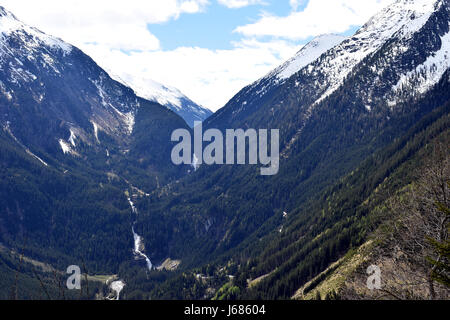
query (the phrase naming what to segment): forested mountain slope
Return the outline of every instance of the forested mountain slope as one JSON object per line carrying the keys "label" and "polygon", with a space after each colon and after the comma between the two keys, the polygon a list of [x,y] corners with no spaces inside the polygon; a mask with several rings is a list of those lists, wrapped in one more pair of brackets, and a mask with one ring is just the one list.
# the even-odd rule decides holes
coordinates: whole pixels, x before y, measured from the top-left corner
{"label": "forested mountain slope", "polygon": [[[352,223],[370,212],[365,209],[358,213],[358,200],[347,198],[336,206],[337,213],[330,217],[323,205],[323,193],[382,151],[408,135],[421,121],[437,113],[443,120],[448,113],[449,56],[449,1],[399,0],[376,15],[353,36],[335,46],[276,86],[265,91],[266,85],[262,80],[244,89],[223,108],[205,122],[205,128],[280,129],[282,155],[279,174],[272,177],[262,177],[257,166],[201,166],[194,174],[167,186],[158,193],[138,204],[141,214],[137,228],[145,237],[146,247],[152,248],[152,258],[162,261],[168,257],[183,260],[181,267],[189,269],[212,263],[242,265],[256,263],[255,270],[250,272],[244,267],[238,285],[242,291],[247,280],[274,273],[261,283],[260,288],[244,293],[242,297],[290,298],[300,286],[313,277],[368,235]],[[324,243],[338,248],[324,259],[316,250],[323,249]],[[310,242],[332,226],[336,226],[322,242]],[[379,172],[374,168],[364,179],[378,181]],[[358,186],[364,189],[355,192],[354,197],[360,199],[367,196],[365,186]],[[261,255],[261,261],[255,262],[249,258]],[[294,223],[284,224],[285,215]],[[281,235],[283,241],[273,240]],[[391,171],[383,173],[383,180]]]}
{"label": "forested mountain slope", "polygon": [[[183,119],[163,106],[138,97],[133,90],[114,80],[91,59],[76,48],[24,24],[0,6],[0,181],[0,219],[1,269],[9,273],[1,282],[11,286],[13,277],[9,274],[21,270],[12,252],[23,252],[29,261],[41,261],[63,271],[70,264],[85,265],[90,274],[117,275],[127,283],[121,298],[191,299],[289,299],[311,293],[336,270],[332,265],[362,246],[388,220],[381,210],[392,196],[416,180],[415,174],[422,170],[431,146],[440,143],[448,146],[450,82],[450,6],[448,0],[398,0],[374,16],[352,37],[325,36],[314,40],[289,61],[240,92],[226,106],[204,122],[204,128],[280,129],[280,172],[273,176],[262,176],[258,165],[201,165],[195,172],[191,166],[175,166],[171,161],[171,134],[176,129],[190,129]],[[38,286],[28,265],[23,278],[27,287],[22,296],[27,298]],[[344,296],[342,285],[318,293]],[[1,294],[10,295],[10,288]]]}
{"label": "forested mountain slope", "polygon": [[131,224],[134,218],[125,194],[126,190],[139,190],[144,194],[186,174],[189,168],[175,166],[169,161],[172,147],[170,136],[175,129],[189,128],[182,118],[163,106],[136,96],[133,90],[114,80],[89,57],[75,47],[23,23],[5,8],[0,7],[0,228],[0,243],[9,250],[25,250],[26,256],[48,263],[61,270],[72,264],[83,265],[82,260],[92,273],[115,274],[122,262],[133,259],[133,238]]}

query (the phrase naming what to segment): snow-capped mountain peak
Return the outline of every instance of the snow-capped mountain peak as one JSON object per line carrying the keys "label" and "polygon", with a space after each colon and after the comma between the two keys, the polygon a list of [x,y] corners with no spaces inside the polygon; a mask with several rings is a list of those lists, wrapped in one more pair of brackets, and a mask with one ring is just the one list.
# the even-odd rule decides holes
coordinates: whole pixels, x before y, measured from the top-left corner
{"label": "snow-capped mountain peak", "polygon": [[55,49],[61,49],[65,54],[69,54],[72,50],[72,46],[57,38],[48,35],[35,28],[29,26],[25,24],[16,18],[16,16],[4,8],[5,7],[0,6],[0,30],[1,36],[0,41],[3,41],[5,37],[15,33],[20,37],[31,36],[32,38],[27,37],[28,50],[38,46],[41,44],[45,44],[45,45]]}
{"label": "snow-capped mountain peak", "polygon": [[287,118],[297,113],[299,122],[291,125],[297,127],[296,133],[287,145],[286,150],[297,140],[316,109],[328,104],[323,102],[334,94],[336,100],[341,89],[347,91],[352,90],[352,107],[367,116],[392,111],[396,105],[425,93],[437,84],[450,66],[450,0],[397,0],[378,12],[352,36],[342,40],[338,36],[329,41],[326,35],[314,40],[299,51],[296,56],[254,83],[243,89],[207,122],[216,125],[224,123],[229,126],[237,121],[243,126],[254,116],[262,121],[275,122],[288,111],[290,106],[295,109]]}
{"label": "snow-capped mountain peak", "polygon": [[176,88],[162,84],[150,79],[139,78],[130,74],[126,74],[116,75],[113,71],[108,71],[111,77],[116,80],[133,89],[137,95],[148,100],[156,102],[164,106],[173,111],[183,118],[190,127],[194,127],[194,121],[203,121],[213,113],[210,110],[205,108],[194,102]]}
{"label": "snow-capped mountain peak", "polygon": [[133,87],[138,95],[142,96],[150,100],[156,101],[163,105],[172,105],[178,111],[182,109],[182,104],[181,99],[185,97],[178,89],[164,85],[150,79],[143,79],[135,81]]}
{"label": "snow-capped mountain peak", "polygon": [[332,49],[324,60],[309,68],[309,73],[321,73],[325,75],[327,81],[322,81],[322,85],[323,93],[317,102],[321,101],[330,95],[341,85],[348,74],[352,71],[355,66],[368,56],[381,48],[387,41],[395,36],[399,38],[407,39],[422,28],[436,8],[442,4],[442,0],[397,0],[396,2],[382,10],[368,21],[355,35]]}

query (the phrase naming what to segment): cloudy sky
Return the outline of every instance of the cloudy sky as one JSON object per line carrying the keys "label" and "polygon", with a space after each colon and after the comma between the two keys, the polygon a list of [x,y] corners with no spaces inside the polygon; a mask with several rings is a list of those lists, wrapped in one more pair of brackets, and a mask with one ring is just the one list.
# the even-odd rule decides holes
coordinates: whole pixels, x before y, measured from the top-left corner
{"label": "cloudy sky", "polygon": [[351,35],[374,14],[393,0],[177,0],[29,0],[0,0],[0,4],[10,10],[21,20],[77,46],[95,59],[99,65],[120,76],[146,78],[176,87],[196,102],[214,111],[220,108],[240,89],[259,78],[292,56],[307,42],[317,35],[328,33]]}

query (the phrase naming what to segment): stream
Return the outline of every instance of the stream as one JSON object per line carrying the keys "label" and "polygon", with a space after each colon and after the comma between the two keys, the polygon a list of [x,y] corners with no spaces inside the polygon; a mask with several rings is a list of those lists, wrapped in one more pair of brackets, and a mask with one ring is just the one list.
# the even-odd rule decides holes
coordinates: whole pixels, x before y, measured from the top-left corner
{"label": "stream", "polygon": [[[146,266],[149,271],[151,271],[154,269],[151,261],[148,257],[143,251],[145,250],[142,237],[136,233],[135,228],[136,223],[137,225],[138,211],[133,202],[130,196],[127,199],[131,208],[133,216],[135,214],[135,219],[132,225],[131,231],[132,231],[134,242],[133,252],[136,259],[144,259],[146,262]],[[120,296],[120,293],[123,289],[126,283],[122,280],[118,280],[111,283],[109,287],[115,294],[115,300],[119,300]],[[108,300],[112,300],[111,298],[107,298]]]}
{"label": "stream", "polygon": [[148,257],[143,251],[144,250],[144,246],[142,237],[135,232],[135,226],[137,222],[138,211],[131,199],[132,198],[128,198],[128,201],[132,210],[132,213],[136,215],[136,219],[133,224],[132,226],[132,230],[134,241],[134,246],[133,251],[135,255],[138,259],[140,257],[144,259],[145,259],[147,266],[148,270],[151,271],[153,270],[153,266],[151,261]]}

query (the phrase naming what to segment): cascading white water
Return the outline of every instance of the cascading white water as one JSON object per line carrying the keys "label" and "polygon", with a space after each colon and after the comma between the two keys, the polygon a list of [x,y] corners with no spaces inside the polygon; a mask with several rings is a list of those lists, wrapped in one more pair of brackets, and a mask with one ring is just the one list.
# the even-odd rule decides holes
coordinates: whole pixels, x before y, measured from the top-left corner
{"label": "cascading white water", "polygon": [[[137,217],[138,213],[137,209],[131,199],[132,198],[128,198],[128,201],[132,210],[132,213],[136,215],[136,219],[132,226],[132,231],[133,235],[134,243],[133,253],[138,257],[144,258],[146,262],[149,271],[153,270],[153,266],[150,260],[146,254],[142,252],[143,244],[143,238],[135,232],[135,226],[137,222]],[[115,294],[115,301],[120,299],[120,294],[126,284],[122,280],[118,280],[112,282],[109,287]],[[110,298],[106,298],[109,300],[114,300]]]}
{"label": "cascading white water", "polygon": [[[133,251],[136,256],[139,256],[145,259],[147,266],[148,270],[151,271],[153,270],[153,266],[151,261],[146,254],[142,252],[141,248],[143,247],[142,241],[142,237],[138,235],[135,231],[135,225],[137,221],[133,222],[132,230],[134,241],[134,247]],[[130,198],[128,198],[128,201],[132,210],[132,213],[136,215],[137,218],[138,213],[137,209],[134,205],[134,204]]]}
{"label": "cascading white water", "polygon": [[116,294],[116,300],[120,300],[120,294],[123,289],[125,285],[125,284],[122,280],[118,280],[111,283],[110,287]]}

